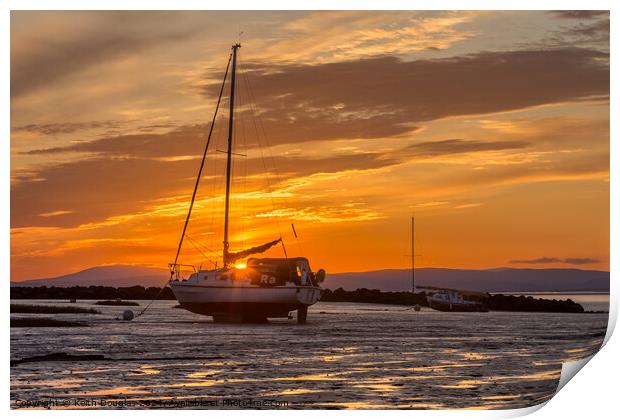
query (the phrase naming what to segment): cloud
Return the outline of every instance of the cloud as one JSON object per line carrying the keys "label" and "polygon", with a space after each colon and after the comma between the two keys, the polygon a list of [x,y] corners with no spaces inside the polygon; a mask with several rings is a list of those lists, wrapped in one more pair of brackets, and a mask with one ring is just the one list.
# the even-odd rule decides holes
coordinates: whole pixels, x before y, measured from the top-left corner
{"label": "cloud", "polygon": [[414,208],[415,207],[419,207],[421,208],[434,207],[443,206],[449,204],[449,202],[443,201],[430,201],[432,202],[427,202],[415,204]]}
{"label": "cloud", "polygon": [[[104,155],[41,168],[34,177],[17,178],[12,186],[11,197],[11,227],[36,226],[72,226],[108,218],[118,214],[126,214],[147,206],[150,201],[160,199],[166,192],[173,196],[189,192],[198,169],[199,161],[149,159],[128,157],[118,158]],[[259,158],[247,160],[246,188],[265,188],[265,179],[269,178],[271,182],[285,181],[291,177],[301,177],[319,173],[329,173],[347,170],[364,170],[377,168],[398,162],[374,153],[363,153],[323,158],[281,157],[266,162]],[[217,174],[221,178],[225,163],[210,160],[203,174],[211,177],[216,169],[220,169]],[[54,214],[58,208],[72,209],[73,213],[49,217],[41,216]],[[251,175],[263,174],[253,182]],[[280,177],[273,174],[274,163]]]}
{"label": "cloud", "polygon": [[551,12],[557,17],[567,22],[571,26],[561,25],[556,29],[549,32],[541,39],[530,45],[542,48],[566,48],[571,47],[592,48],[604,51],[609,51],[610,43],[610,16],[609,11],[559,11],[557,12]]}
{"label": "cloud", "polygon": [[[393,57],[378,57],[352,61],[310,65],[269,65],[247,64],[239,86],[249,80],[265,130],[273,144],[318,140],[352,138],[379,138],[401,135],[411,131],[422,122],[453,116],[490,113],[519,109],[544,104],[579,100],[591,96],[609,96],[609,77],[608,54],[589,49],[563,48],[564,49],[487,52],[444,59],[406,61]],[[218,84],[208,84],[202,88],[210,99],[217,94]]]}
{"label": "cloud", "polygon": [[402,152],[408,153],[412,156],[426,157],[430,157],[454,154],[475,152],[488,151],[498,151],[524,148],[532,144],[524,141],[482,141],[455,139],[438,141],[417,143],[406,147]]}
{"label": "cloud", "polygon": [[591,23],[585,24],[580,24],[568,30],[568,35],[581,38],[583,40],[593,42],[605,42],[609,43],[610,31],[610,20],[606,19]]}
{"label": "cloud", "polygon": [[454,12],[450,11],[431,12],[415,11],[387,11],[381,12],[371,11],[319,11],[307,13],[288,23],[284,28],[286,36],[270,40],[262,51],[258,54],[258,58],[271,61],[306,62],[321,63],[348,60],[354,58],[381,55],[443,50],[459,42],[475,37],[476,33],[471,27],[464,29],[465,24],[471,23],[477,16],[485,12],[469,11]]}
{"label": "cloud", "polygon": [[[173,130],[165,134],[129,135],[79,143],[63,148],[30,152],[35,153],[72,152],[93,152],[93,157],[40,168],[30,176],[14,177],[11,196],[12,216],[11,223],[13,227],[33,225],[38,226],[79,224],[133,211],[148,201],[160,198],[162,190],[176,194],[189,188],[198,168],[203,139],[204,127],[190,126]],[[273,187],[284,187],[290,180],[322,174],[380,169],[417,159],[476,152],[506,150],[526,147],[526,142],[486,142],[474,140],[452,139],[447,141],[426,142],[385,151],[342,153],[329,156],[285,155],[262,157],[255,151],[245,159],[243,173],[250,178],[248,188],[266,188],[262,183],[268,176]],[[224,160],[213,154],[214,144],[203,175],[221,177]],[[42,214],[52,214],[62,207],[74,210],[72,214],[64,214],[60,217],[42,219]]]}
{"label": "cloud", "polygon": [[592,258],[566,258],[563,263],[578,265],[584,265],[596,263],[601,262],[600,260]]}
{"label": "cloud", "polygon": [[73,213],[73,211],[67,210],[58,210],[56,211],[49,212],[45,213],[40,213],[39,216],[42,217],[53,217],[65,215]]}
{"label": "cloud", "polygon": [[[605,54],[591,50],[565,49],[546,51],[522,51],[487,53],[448,59],[405,62],[396,58],[388,57],[319,65],[253,67],[247,74],[247,79],[252,79],[254,97],[258,98],[259,124],[247,107],[239,109],[237,137],[243,136],[248,147],[258,146],[258,140],[274,145],[326,140],[384,139],[411,134],[421,122],[452,116],[498,112],[531,106],[609,94],[609,71]],[[200,152],[208,125],[185,125],[162,135],[147,133],[102,138],[91,142],[76,142],[69,146],[30,151],[34,154],[74,151],[150,157],[189,156]],[[479,150],[503,150],[528,146],[524,141],[502,142],[466,142],[454,139],[436,143],[423,143],[412,147],[408,152],[418,155],[449,152],[458,153]],[[60,126],[32,126],[26,129],[52,132],[74,130],[81,126],[64,124]],[[215,129],[225,131],[224,121],[219,120]],[[214,94],[210,85],[205,88],[208,95]]]}
{"label": "cloud", "polygon": [[205,139],[208,129],[208,125],[185,125],[162,134],[148,133],[107,136],[91,141],[80,141],[67,146],[43,149],[37,149],[24,153],[33,155],[72,152],[79,152],[119,156],[127,156],[139,158],[185,156],[193,154],[200,156],[204,147]]}
{"label": "cloud", "polygon": [[597,18],[601,16],[609,16],[609,11],[603,10],[563,10],[559,11],[553,11],[549,12],[557,17],[561,18],[570,19],[590,19]]}
{"label": "cloud", "polygon": [[600,262],[600,260],[592,258],[568,258],[562,259],[554,257],[543,257],[539,258],[526,260],[511,260],[510,263],[515,264],[542,264],[559,263],[575,265],[584,265],[596,263]]}
{"label": "cloud", "polygon": [[359,207],[356,203],[354,206],[345,206],[341,207],[333,206],[322,206],[318,208],[313,207],[299,208],[284,208],[256,214],[254,217],[261,218],[283,217],[292,220],[296,220],[305,221],[313,223],[334,223],[349,222],[370,221],[380,219],[386,217],[377,212],[366,208]]}
{"label": "cloud", "polygon": [[[544,104],[579,100],[598,95],[607,96],[609,92],[608,55],[594,50],[566,48],[546,51],[512,51],[488,52],[445,59],[406,61],[393,57],[379,57],[336,63],[247,65],[239,78],[241,86],[249,80],[258,106],[260,138],[272,145],[324,142],[343,140],[377,139],[376,145],[360,152],[313,156],[301,151],[276,156],[266,167],[264,159],[250,156],[246,161],[249,176],[268,173],[276,167],[285,180],[323,173],[374,170],[415,160],[483,152],[519,151],[533,146],[532,142],[519,139],[503,141],[453,138],[435,141],[415,141],[415,130],[424,122],[453,116],[492,113]],[[36,168],[32,177],[16,176],[11,195],[11,226],[72,226],[132,212],[162,197],[162,190],[174,196],[187,190],[196,171],[209,125],[182,125],[164,133],[142,133],[101,137],[93,141],[75,141],[67,146],[29,151],[31,156],[75,152],[86,153],[86,158]],[[595,159],[555,162],[482,171],[453,179],[444,179],[438,174],[436,181],[443,187],[509,182],[539,178],[576,177],[608,169],[608,155]],[[255,122],[242,95],[237,116],[237,139],[245,138],[248,149],[259,145],[249,131]],[[102,122],[23,125],[15,129],[45,133],[66,133],[83,129],[85,125],[114,123]],[[216,126],[213,150],[225,137],[225,126]],[[70,209],[73,213],[50,217],[41,217],[61,208]],[[202,90],[211,100],[216,86],[207,85]],[[413,137],[408,146],[402,146],[406,135]]]}
{"label": "cloud", "polygon": [[[143,205],[147,201],[161,196],[163,191],[176,191],[190,183],[181,182],[196,175],[196,167],[185,162],[161,162],[144,159],[119,159],[100,157],[91,159],[83,159],[41,168],[34,179],[18,177],[11,187],[11,226],[70,226],[104,219],[112,215],[125,214]],[[60,209],[72,210],[73,213],[55,217],[41,217],[40,214],[52,213]]]}
{"label": "cloud", "polygon": [[172,41],[181,41],[197,33],[201,28],[197,25],[186,24],[180,25],[171,18],[175,12],[130,12],[100,11],[96,13],[76,11],[43,12],[35,11],[12,11],[11,16],[11,98],[17,98],[61,79],[70,78],[73,74],[111,59],[128,56],[149,47]]}
{"label": "cloud", "polygon": [[[74,152],[92,153],[101,156],[131,158],[160,158],[166,161],[189,160],[193,158],[200,158],[208,131],[208,125],[189,125],[176,128],[163,134],[148,133],[123,135],[99,138],[93,141],[83,141],[74,143],[68,146],[33,150],[23,153],[31,155],[38,155]],[[501,151],[525,148],[532,145],[525,141],[488,141],[457,139],[420,142],[384,153],[372,152],[363,152],[348,154],[337,154],[331,157],[316,159],[306,155],[288,156],[278,159],[285,166],[277,168],[285,172],[291,170],[297,174],[304,165],[311,168],[316,172],[331,172],[332,168],[341,169],[365,169],[398,163],[414,157],[433,157],[447,155],[488,151]],[[253,173],[264,163],[258,158],[247,159]],[[217,139],[213,139],[209,149],[211,154],[217,147]],[[252,155],[257,156],[256,150]],[[291,137],[292,142],[296,139]]]}
{"label": "cloud", "polygon": [[[139,210],[165,195],[176,196],[189,192],[196,173],[204,144],[205,125],[191,125],[177,128],[163,134],[145,134],[105,137],[89,142],[74,143],[67,147],[30,152],[38,154],[77,152],[89,153],[90,157],[59,164],[39,167],[29,176],[15,176],[12,188],[12,226],[73,226]],[[408,145],[389,148],[385,146],[366,151],[351,147],[321,155],[298,149],[262,158],[257,150],[249,150],[241,168],[248,178],[248,191],[264,192],[266,178],[274,189],[286,189],[298,183],[315,183],[317,174],[341,174],[354,171],[371,171],[403,164],[459,164],[458,177],[451,171],[433,171],[432,186],[425,180],[418,188],[442,189],[454,192],[463,189],[510,183],[608,176],[609,153],[590,153],[564,154],[558,159],[534,149],[538,140],[525,138],[529,141],[519,140],[494,141],[459,139],[413,142]],[[565,142],[572,138],[565,130],[592,137],[592,131],[576,131],[573,125],[553,124],[537,134],[547,141],[556,137]],[[223,155],[212,153],[203,172],[204,177],[222,176],[224,164]],[[39,215],[56,211],[60,208],[74,210],[73,214],[44,218]],[[329,142],[314,145],[310,150],[330,150]],[[219,146],[214,142],[211,152]]]}
{"label": "cloud", "polygon": [[474,208],[482,206],[485,203],[469,203],[465,204],[462,204],[454,206],[455,209],[463,209]]}
{"label": "cloud", "polygon": [[36,124],[30,124],[22,126],[11,127],[12,133],[31,133],[47,135],[56,135],[69,134],[84,130],[99,129],[119,129],[123,124],[123,122],[110,120],[106,121],[74,122],[58,123]]}
{"label": "cloud", "polygon": [[559,263],[563,261],[558,258],[552,257],[543,257],[539,258],[526,260],[511,260],[510,263],[515,264],[540,264]]}
{"label": "cloud", "polygon": [[[233,228],[233,235],[247,235],[239,243],[266,235],[266,225],[283,216],[313,225],[313,236],[334,242],[317,253],[340,267],[360,258],[368,241],[351,241],[341,263],[337,241],[370,235],[387,256],[395,239],[375,232],[397,232],[398,219],[417,204],[416,211],[432,214],[437,243],[457,226],[482,223],[481,237],[499,237],[495,256],[474,255],[460,259],[470,266],[520,256],[513,249],[525,249],[516,230],[500,231],[485,223],[493,210],[518,211],[504,206],[509,198],[525,206],[552,199],[539,215],[549,216],[539,248],[555,255],[573,255],[556,233],[570,217],[552,217],[557,206],[577,215],[587,209],[569,204],[572,197],[587,197],[588,208],[603,217],[591,217],[592,228],[583,249],[595,249],[605,236],[609,173],[609,14],[575,13],[557,17],[545,12],[391,12],[287,13],[15,12],[11,15],[12,93],[12,158],[11,211],[13,265],[18,270],[49,271],[53,265],[71,266],[116,261],[149,261],[174,252],[194,182],[229,44],[231,22],[249,25],[240,63],[235,145],[247,158],[234,157],[233,220],[245,223],[248,230]],[[210,231],[218,248],[221,226],[224,155],[215,152],[207,161],[189,236]],[[217,126],[212,150],[225,148],[226,118]],[[558,264],[596,264],[587,258],[558,258]],[[371,264],[394,266],[401,263],[383,255]],[[61,251],[58,262],[34,257]],[[449,249],[441,255],[462,255]]]}

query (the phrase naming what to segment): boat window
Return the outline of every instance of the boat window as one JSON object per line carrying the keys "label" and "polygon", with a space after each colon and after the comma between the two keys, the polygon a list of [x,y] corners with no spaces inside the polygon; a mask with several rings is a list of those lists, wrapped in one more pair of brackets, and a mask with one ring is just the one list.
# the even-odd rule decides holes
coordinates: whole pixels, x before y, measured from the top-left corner
{"label": "boat window", "polygon": [[227,274],[223,274],[218,276],[218,280],[228,280],[228,276]]}

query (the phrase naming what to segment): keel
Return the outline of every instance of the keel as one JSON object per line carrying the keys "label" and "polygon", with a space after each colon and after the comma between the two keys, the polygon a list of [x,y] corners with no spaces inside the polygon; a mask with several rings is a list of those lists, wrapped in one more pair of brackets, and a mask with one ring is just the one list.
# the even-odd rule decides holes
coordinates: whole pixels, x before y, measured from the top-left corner
{"label": "keel", "polygon": [[300,324],[305,324],[307,319],[308,308],[307,306],[303,306],[303,307],[298,309],[297,312],[297,323]]}

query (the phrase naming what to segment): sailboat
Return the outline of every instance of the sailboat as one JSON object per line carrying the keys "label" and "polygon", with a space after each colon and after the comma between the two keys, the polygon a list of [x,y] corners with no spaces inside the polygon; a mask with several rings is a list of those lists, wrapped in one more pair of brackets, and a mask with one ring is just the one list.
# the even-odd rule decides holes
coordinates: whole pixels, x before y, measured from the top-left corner
{"label": "sailboat", "polygon": [[[289,258],[286,253],[284,258],[247,258],[266,251],[283,242],[281,237],[264,244],[235,252],[231,251],[229,239],[229,222],[231,183],[231,170],[233,157],[235,84],[237,61],[237,53],[241,45],[237,43],[233,45],[222,84],[191,200],[174,262],[169,264],[171,278],[168,283],[181,307],[198,314],[212,316],[215,322],[264,322],[269,318],[287,318],[291,312],[297,311],[297,323],[306,323],[308,308],[320,299],[321,291],[319,284],[324,280],[325,274],[324,270],[312,271],[308,259],[304,257]],[[187,279],[183,277],[182,268],[187,266],[179,263],[179,256],[190,218],[217,114],[219,109],[231,62],[228,131],[224,225],[222,267],[209,270],[195,269],[192,265],[192,272]],[[236,263],[246,258],[245,264]]]}

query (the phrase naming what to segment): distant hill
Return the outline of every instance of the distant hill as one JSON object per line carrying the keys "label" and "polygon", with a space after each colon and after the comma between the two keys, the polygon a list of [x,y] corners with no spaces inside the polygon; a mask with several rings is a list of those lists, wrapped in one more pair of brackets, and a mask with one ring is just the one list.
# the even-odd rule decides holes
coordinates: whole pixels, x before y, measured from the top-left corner
{"label": "distant hill", "polygon": [[[604,292],[609,291],[610,276],[608,272],[602,271],[571,269],[525,269],[503,268],[484,270],[448,269],[440,268],[422,268],[416,270],[416,285],[459,289],[464,290],[496,292],[505,291],[541,292],[597,291]],[[324,286],[333,290],[340,287],[346,290],[354,290],[358,288],[375,288],[384,291],[405,291],[411,289],[411,271],[407,269],[403,270],[396,270],[392,269],[366,272],[329,274]]]}
{"label": "distant hill", "polygon": [[11,286],[55,286],[60,287],[83,286],[88,286],[97,285],[115,287],[127,287],[137,285],[141,285],[147,287],[153,286],[160,287],[166,282],[170,275],[167,270],[131,265],[112,265],[110,266],[102,266],[86,269],[78,272],[56,277],[37,279],[15,282],[11,282]]}
{"label": "distant hill", "polygon": [[[452,288],[465,290],[494,292],[507,291],[540,292],[552,291],[556,292],[589,291],[608,292],[610,277],[609,272],[589,270],[567,269],[526,269],[502,268],[482,270],[449,269],[439,268],[416,268],[416,285]],[[51,278],[12,282],[11,286],[55,286],[62,287],[98,285],[116,287],[125,287],[137,285],[161,287],[169,277],[168,270],[128,265],[111,265],[91,268],[67,275]],[[411,286],[410,269],[390,269],[365,272],[328,274],[323,286],[333,290],[340,287],[346,290],[354,290],[359,288],[378,289],[382,291],[409,291]]]}

